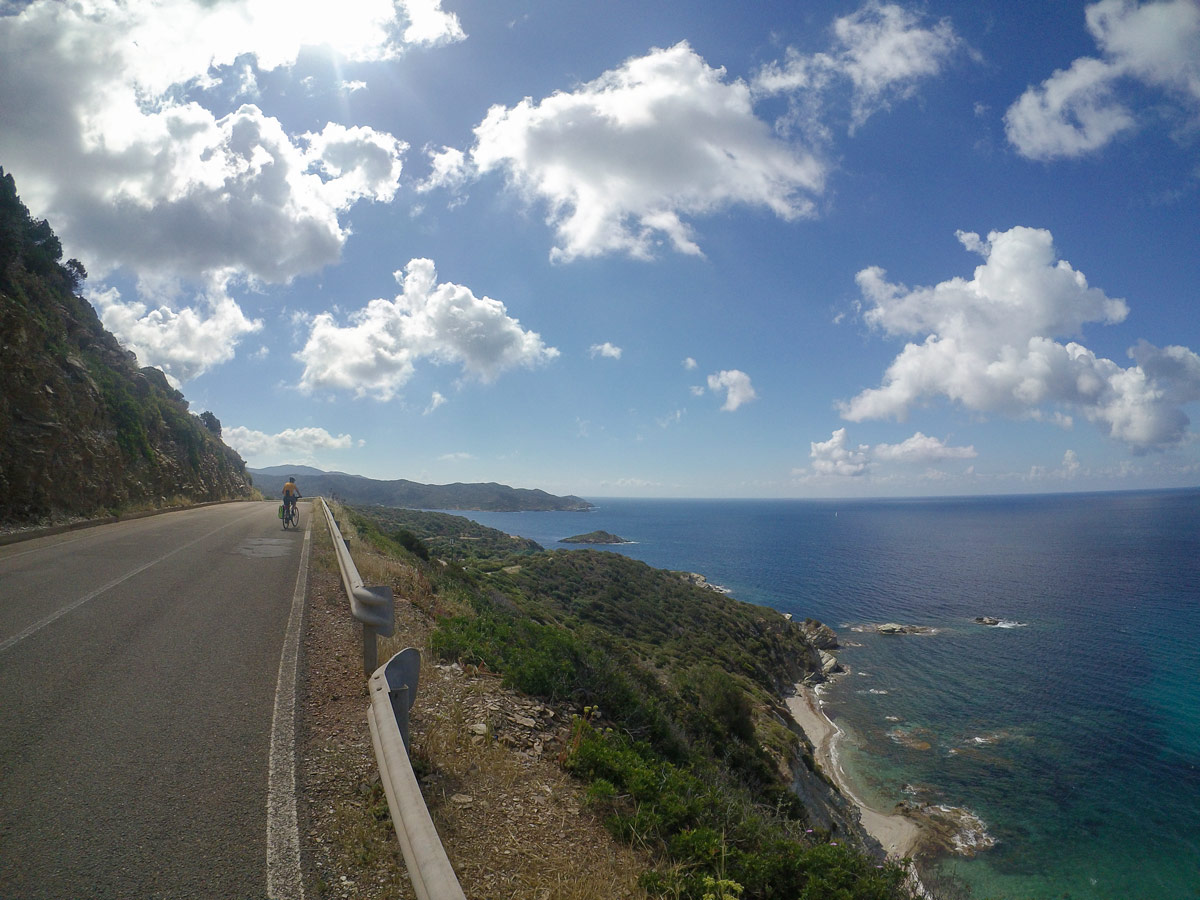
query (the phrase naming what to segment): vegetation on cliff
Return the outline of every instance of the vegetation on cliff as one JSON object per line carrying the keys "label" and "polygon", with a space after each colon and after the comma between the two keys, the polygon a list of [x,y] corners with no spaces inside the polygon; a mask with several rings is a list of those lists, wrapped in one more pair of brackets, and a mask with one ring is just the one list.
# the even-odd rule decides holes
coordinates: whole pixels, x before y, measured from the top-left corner
{"label": "vegetation on cliff", "polygon": [[430,553],[447,528],[445,520],[411,512],[403,525],[377,518],[378,509],[351,513],[359,537],[415,566],[434,595],[440,617],[431,644],[444,659],[501,675],[508,686],[549,701],[570,701],[579,712],[561,763],[588,784],[590,801],[616,837],[649,851],[657,863],[640,879],[651,895],[700,899],[705,896],[756,898],[909,899],[904,869],[888,863],[864,835],[844,801],[822,778],[780,699],[794,683],[819,670],[819,657],[800,627],[769,608],[743,603],[620,555],[591,550],[505,553],[501,534],[491,546],[480,540],[438,544],[446,553]]}
{"label": "vegetation on cliff", "polygon": [[76,517],[175,500],[216,500],[244,494],[249,488],[243,460],[220,440],[220,423],[210,412],[201,417],[189,414],[187,402],[158,369],[137,367],[136,359],[101,324],[93,308],[76,293],[87,272],[78,260],[62,261],[62,245],[46,220],[34,220],[19,198],[13,177],[0,170],[0,395],[0,522],[29,522],[57,516]]}

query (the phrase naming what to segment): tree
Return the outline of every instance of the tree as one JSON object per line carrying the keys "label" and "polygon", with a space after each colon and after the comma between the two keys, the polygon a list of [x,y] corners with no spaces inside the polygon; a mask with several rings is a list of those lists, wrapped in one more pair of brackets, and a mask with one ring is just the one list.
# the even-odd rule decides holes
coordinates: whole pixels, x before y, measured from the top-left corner
{"label": "tree", "polygon": [[222,434],[222,427],[220,422],[212,412],[208,411],[204,411],[199,415],[199,419],[206,429],[219,438]]}
{"label": "tree", "polygon": [[73,292],[78,292],[87,276],[87,272],[82,262],[75,258],[70,258],[62,267],[71,283]]}

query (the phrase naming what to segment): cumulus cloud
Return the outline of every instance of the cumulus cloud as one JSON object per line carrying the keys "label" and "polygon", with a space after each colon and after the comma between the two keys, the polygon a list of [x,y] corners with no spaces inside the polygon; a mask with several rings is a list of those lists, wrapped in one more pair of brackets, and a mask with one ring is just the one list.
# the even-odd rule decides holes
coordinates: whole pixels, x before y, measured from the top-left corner
{"label": "cumulus cloud", "polygon": [[822,475],[859,476],[867,473],[869,462],[869,446],[864,444],[852,446],[849,441],[845,427],[834,431],[827,442],[810,442],[810,454],[813,472]]}
{"label": "cumulus cloud", "polygon": [[[348,449],[356,445],[350,434],[331,435],[326,429],[317,427],[290,428],[274,434],[270,434],[243,426],[223,428],[222,438],[230,446],[236,450],[253,465],[267,465],[275,463],[302,461],[312,459],[318,451]],[[359,441],[357,446],[362,446],[363,442]]]}
{"label": "cumulus cloud", "polygon": [[690,371],[695,369],[699,366],[697,362],[694,358],[688,357],[682,361],[682,365],[685,370]]}
{"label": "cumulus cloud", "polygon": [[708,389],[713,392],[726,391],[725,400],[721,408],[725,411],[735,411],[742,405],[757,398],[749,376],[740,370],[724,370],[708,376],[707,381]]}
{"label": "cumulus cloud", "polygon": [[241,338],[262,328],[262,320],[248,319],[237,304],[219,288],[215,288],[198,306],[173,310],[166,306],[152,308],[139,300],[125,301],[116,289],[110,289],[91,295],[106,329],[120,336],[125,347],[135,353],[141,365],[160,367],[175,386],[198,376],[213,366],[231,359]]}
{"label": "cumulus cloud", "polygon": [[974,458],[978,455],[973,446],[949,446],[939,439],[917,432],[903,442],[896,444],[881,443],[872,447],[866,444],[851,445],[846,428],[834,430],[829,441],[810,443],[810,456],[812,460],[812,472],[817,475],[856,477],[868,474],[876,464],[885,463],[912,465],[928,465],[949,460]]}
{"label": "cumulus cloud", "polygon": [[[688,219],[739,205],[763,208],[788,221],[813,213],[813,197],[822,192],[826,167],[813,154],[783,142],[754,114],[751,93],[745,82],[727,79],[724,69],[711,67],[685,42],[631,60],[570,92],[558,92],[537,102],[529,97],[512,107],[493,106],[475,130],[475,143],[469,154],[473,176],[502,172],[511,188],[531,204],[543,204],[559,241],[551,256],[563,261],[612,253],[650,259],[663,241],[680,253],[700,254]],[[436,156],[435,176],[430,183],[462,181],[465,160],[443,152]]]}
{"label": "cumulus cloud", "polygon": [[300,384],[302,390],[330,389],[351,391],[357,396],[372,396],[385,401],[395,397],[412,376],[417,362],[424,358],[436,363],[461,365],[464,375],[488,383],[508,369],[541,365],[559,356],[559,350],[547,346],[537,333],[524,330],[499,301],[486,297],[476,297],[469,288],[451,283],[438,283],[434,263],[427,259],[414,259],[401,271],[394,273],[402,291],[394,300],[376,299],[350,316],[349,324],[339,325],[332,313],[323,313],[313,318],[305,347],[295,355],[305,365]]}
{"label": "cumulus cloud", "polygon": [[810,55],[789,47],[784,60],[769,63],[758,72],[752,85],[759,95],[789,94],[793,102],[792,119],[804,125],[811,135],[825,132],[823,121],[828,93],[847,83],[851,89],[851,133],[876,112],[889,108],[893,101],[913,97],[920,82],[939,74],[965,46],[947,18],[928,25],[920,14],[895,4],[869,2],[856,12],[836,19],[832,27],[834,42],[828,50]]}
{"label": "cumulus cloud", "polygon": [[948,460],[976,458],[977,454],[973,446],[948,446],[942,440],[925,435],[919,431],[899,444],[880,443],[873,448],[872,455],[877,461],[926,464]]}
{"label": "cumulus cloud", "polygon": [[1006,232],[992,232],[985,242],[972,232],[957,235],[964,247],[985,257],[971,280],[956,277],[932,287],[910,288],[888,282],[882,269],[873,266],[858,273],[857,280],[867,305],[864,320],[891,336],[914,337],[888,367],[880,387],[868,389],[841,405],[842,416],[852,421],[881,418],[903,419],[915,405],[942,396],[971,410],[1069,422],[1066,411],[1074,410],[1138,452],[1179,443],[1189,422],[1181,406],[1200,398],[1200,357],[1183,346],[1158,347],[1142,341],[1128,352],[1136,364],[1126,369],[1075,341],[1060,343],[1056,338],[1078,336],[1086,323],[1118,323],[1128,315],[1127,304],[1094,287],[1065,260],[1057,259],[1050,232],[1018,226]]}
{"label": "cumulus cloud", "polygon": [[[253,103],[236,104],[236,98],[257,97],[257,75],[294,65],[303,47],[325,46],[348,61],[391,59],[412,42],[433,43],[462,37],[456,19],[440,12],[438,0],[348,0],[335,8],[310,0],[282,4],[268,0],[225,0],[216,4],[189,0],[99,0],[86,4],[35,0],[0,18],[0,109],[4,110],[0,155],[34,214],[49,218],[71,253],[85,260],[94,280],[122,268],[134,276],[143,306],[158,308],[162,319],[235,318],[227,296],[218,314],[203,300],[180,309],[182,284],[221,285],[258,281],[279,283],[336,261],[348,234],[341,217],[356,201],[390,201],[397,189],[406,143],[380,131],[331,123],[311,133],[289,134],[279,120]],[[116,332],[125,342],[147,344],[144,315],[132,315],[143,326],[138,333]],[[198,372],[228,356],[216,354],[190,365]],[[165,282],[175,283],[172,291],[155,291]],[[181,345],[166,355],[186,354]]]}
{"label": "cumulus cloud", "polygon": [[622,349],[609,342],[605,342],[601,344],[594,344],[589,348],[589,353],[592,358],[599,356],[616,360],[620,359],[622,355]]}
{"label": "cumulus cloud", "polygon": [[1137,91],[1148,88],[1157,92],[1156,117],[1172,107],[1173,118],[1195,119],[1200,112],[1200,6],[1193,0],[1160,0],[1141,4],[1130,0],[1102,0],[1086,9],[1086,25],[1100,52],[1099,57],[1080,57],[1066,69],[1056,71],[1040,85],[1029,87],[1007,112],[1005,118],[1007,138],[1024,157],[1041,160],[1080,156],[1102,148],[1121,133],[1139,126],[1138,117],[1130,107]]}
{"label": "cumulus cloud", "polygon": [[408,17],[408,23],[403,36],[405,42],[420,44],[440,44],[460,41],[466,36],[456,15],[441,10],[441,0],[406,0],[402,4]]}

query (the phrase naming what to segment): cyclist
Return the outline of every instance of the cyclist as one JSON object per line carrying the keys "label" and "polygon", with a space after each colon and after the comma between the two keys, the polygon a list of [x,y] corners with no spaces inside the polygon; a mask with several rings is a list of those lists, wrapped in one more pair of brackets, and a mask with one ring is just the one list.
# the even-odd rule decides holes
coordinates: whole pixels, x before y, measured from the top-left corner
{"label": "cyclist", "polygon": [[294,507],[298,499],[302,496],[296,484],[296,479],[294,475],[291,475],[283,487],[282,494],[286,518],[289,506]]}

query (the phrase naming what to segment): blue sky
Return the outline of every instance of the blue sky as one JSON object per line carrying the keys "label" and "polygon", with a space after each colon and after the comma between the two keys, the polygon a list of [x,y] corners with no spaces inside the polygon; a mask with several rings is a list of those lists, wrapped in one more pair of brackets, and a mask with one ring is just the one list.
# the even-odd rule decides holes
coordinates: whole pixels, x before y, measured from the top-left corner
{"label": "blue sky", "polygon": [[1200,481],[1200,5],[1194,0],[1063,2],[558,3],[455,0],[20,2],[0,2],[0,162],[35,215],[46,217],[90,274],[84,293],[141,363],[161,366],[253,466],[295,462],[377,477],[436,482],[493,481],[585,496],[806,497],[992,493],[1186,486]]}

